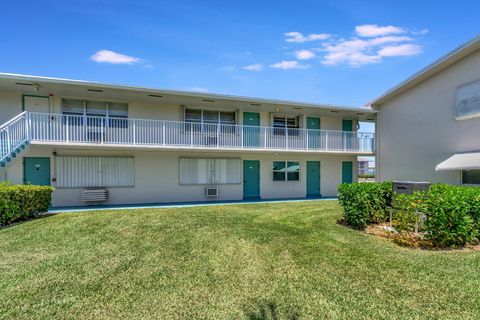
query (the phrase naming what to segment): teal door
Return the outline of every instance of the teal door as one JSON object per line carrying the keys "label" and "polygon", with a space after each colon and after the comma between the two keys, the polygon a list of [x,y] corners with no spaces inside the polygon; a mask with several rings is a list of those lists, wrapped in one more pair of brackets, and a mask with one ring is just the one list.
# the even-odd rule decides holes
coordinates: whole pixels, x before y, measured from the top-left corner
{"label": "teal door", "polygon": [[321,196],[320,187],[320,161],[307,161],[307,197],[317,197]]}
{"label": "teal door", "polygon": [[316,131],[316,130],[320,130],[320,118],[312,117],[307,117],[307,129],[312,129],[312,131],[308,131],[308,149],[318,149],[320,146],[320,131]]}
{"label": "teal door", "polygon": [[345,161],[343,162],[342,163],[342,183],[352,183],[353,181],[353,163],[350,161]]}
{"label": "teal door", "polygon": [[50,185],[50,158],[46,157],[24,157],[24,183],[34,185]]}
{"label": "teal door", "polygon": [[243,199],[260,199],[260,162],[257,160],[243,160]]}
{"label": "teal door", "polygon": [[243,122],[244,126],[243,141],[243,145],[246,147],[256,147],[260,146],[260,128],[255,128],[260,126],[260,117],[259,113],[245,112],[243,114]]}
{"label": "teal door", "polygon": [[353,122],[352,120],[344,119],[343,118],[342,125],[342,131],[346,131],[350,132],[353,131]]}
{"label": "teal door", "polygon": [[342,124],[342,131],[344,131],[343,136],[343,149],[348,151],[348,150],[352,149],[352,148],[353,135],[350,133],[348,133],[353,131],[353,120],[343,119]]}

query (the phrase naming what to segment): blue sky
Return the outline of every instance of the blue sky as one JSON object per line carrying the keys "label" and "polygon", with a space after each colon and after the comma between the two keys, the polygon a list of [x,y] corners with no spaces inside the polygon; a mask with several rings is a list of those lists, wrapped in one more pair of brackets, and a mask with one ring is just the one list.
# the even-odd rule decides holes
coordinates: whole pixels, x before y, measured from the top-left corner
{"label": "blue sky", "polygon": [[477,35],[480,2],[476,1],[211,1],[85,1],[9,1],[2,4],[0,66],[0,72],[30,74],[175,89],[190,90],[312,102],[359,106],[364,104],[434,60]]}

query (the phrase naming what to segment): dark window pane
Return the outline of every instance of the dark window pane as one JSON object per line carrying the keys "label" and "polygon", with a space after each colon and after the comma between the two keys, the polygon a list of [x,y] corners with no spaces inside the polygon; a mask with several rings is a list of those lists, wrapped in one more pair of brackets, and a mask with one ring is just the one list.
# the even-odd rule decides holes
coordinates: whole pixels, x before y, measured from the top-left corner
{"label": "dark window pane", "polygon": [[290,181],[299,181],[299,172],[288,172],[287,176],[287,180]]}
{"label": "dark window pane", "polygon": [[285,181],[285,172],[273,172],[273,181]]}
{"label": "dark window pane", "polygon": [[279,128],[279,127],[284,128],[286,126],[286,122],[285,117],[274,117],[273,120],[273,126]]}
{"label": "dark window pane", "polygon": [[203,113],[203,121],[206,123],[218,123],[218,111],[214,111],[204,110]]}
{"label": "dark window pane", "polygon": [[283,161],[274,161],[273,164],[273,170],[276,171],[283,170],[284,172],[285,168],[285,162]]}
{"label": "dark window pane", "polygon": [[221,111],[220,114],[220,123],[225,124],[229,124],[234,125],[235,123],[235,112],[227,112]]}
{"label": "dark window pane", "polygon": [[288,162],[287,165],[287,180],[290,181],[299,181],[299,173],[300,167],[299,162]]}
{"label": "dark window pane", "polygon": [[463,170],[462,173],[462,183],[465,184],[480,184],[480,170]]}
{"label": "dark window pane", "polygon": [[201,122],[201,110],[190,109],[186,109],[185,112],[185,121],[190,122]]}

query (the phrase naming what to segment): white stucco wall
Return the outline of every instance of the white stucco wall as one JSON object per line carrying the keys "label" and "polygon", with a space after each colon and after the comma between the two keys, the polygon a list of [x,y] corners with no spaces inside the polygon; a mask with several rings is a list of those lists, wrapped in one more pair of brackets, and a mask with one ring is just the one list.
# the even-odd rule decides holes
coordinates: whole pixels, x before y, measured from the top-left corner
{"label": "white stucco wall", "polygon": [[[347,155],[308,155],[294,154],[248,153],[219,152],[213,153],[167,151],[124,151],[99,149],[95,150],[80,149],[76,150],[46,146],[32,145],[13,162],[7,173],[7,180],[17,184],[23,183],[23,157],[50,157],[52,178],[56,177],[56,171],[53,151],[60,155],[75,155],[134,156],[135,170],[135,187],[129,188],[109,188],[109,204],[175,202],[212,200],[204,197],[204,185],[179,185],[179,157],[216,157],[239,158],[243,160],[260,160],[260,190],[262,198],[294,198],[306,196],[306,160],[321,161],[321,192],[323,196],[335,196],[337,186],[341,183],[342,175],[342,161],[353,161],[354,182],[356,178],[356,157]],[[272,163],[276,160],[300,161],[300,181],[280,182],[274,182],[272,178]],[[53,206],[63,206],[86,205],[80,201],[81,189],[55,189]],[[219,185],[219,200],[240,200],[243,196],[243,184]],[[55,182],[51,182],[54,187]]]}
{"label": "white stucco wall", "polygon": [[436,165],[456,153],[480,150],[480,118],[461,121],[457,121],[454,116],[454,109],[457,87],[466,83],[480,79],[480,52],[476,52],[402,94],[382,105],[377,120],[377,179],[382,181],[394,179],[439,182],[458,184],[461,179],[459,171],[445,172],[435,172]]}

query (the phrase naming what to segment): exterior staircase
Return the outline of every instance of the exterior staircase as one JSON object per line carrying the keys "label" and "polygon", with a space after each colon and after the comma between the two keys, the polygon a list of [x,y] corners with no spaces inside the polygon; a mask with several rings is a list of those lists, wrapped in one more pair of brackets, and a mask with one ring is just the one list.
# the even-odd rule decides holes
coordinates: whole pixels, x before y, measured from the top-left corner
{"label": "exterior staircase", "polygon": [[30,136],[28,130],[28,116],[27,112],[23,112],[0,126],[0,178],[8,167],[23,150],[27,147],[30,142]]}

